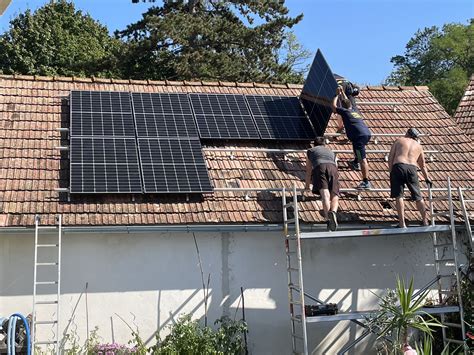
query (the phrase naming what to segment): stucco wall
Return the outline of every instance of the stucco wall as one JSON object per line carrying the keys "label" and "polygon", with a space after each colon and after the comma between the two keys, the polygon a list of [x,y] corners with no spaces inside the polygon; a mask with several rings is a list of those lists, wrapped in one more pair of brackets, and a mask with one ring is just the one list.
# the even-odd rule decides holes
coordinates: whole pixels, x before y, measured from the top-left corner
{"label": "stucco wall", "polygon": [[[166,327],[184,313],[193,313],[195,317],[202,317],[204,311],[201,276],[194,242],[192,234],[181,233],[141,234],[84,234],[70,233],[63,237],[61,326],[77,334],[81,343],[85,341],[87,325],[91,331],[96,325],[104,342],[128,342],[131,332],[118,315],[132,325],[138,325],[142,338],[151,343],[156,330],[166,334]],[[234,315],[239,304],[240,286],[245,289],[246,318],[249,324],[249,341],[251,354],[287,354],[291,353],[286,269],[283,236],[278,233],[196,233],[205,275],[211,274],[209,316],[210,322],[224,314]],[[369,291],[380,291],[394,286],[396,274],[407,277],[415,276],[416,286],[421,286],[434,277],[433,254],[430,237],[409,236],[303,241],[304,253],[305,287],[308,292],[324,300],[339,303],[340,310],[371,309],[377,303],[376,297]],[[31,313],[33,269],[33,234],[10,235],[0,235],[0,316],[7,316],[14,312]],[[347,341],[354,338],[358,332],[348,321],[338,323],[310,324],[308,328],[315,354],[334,354]],[[371,354],[369,342],[357,347],[357,354]],[[86,316],[86,297],[88,311]]]}

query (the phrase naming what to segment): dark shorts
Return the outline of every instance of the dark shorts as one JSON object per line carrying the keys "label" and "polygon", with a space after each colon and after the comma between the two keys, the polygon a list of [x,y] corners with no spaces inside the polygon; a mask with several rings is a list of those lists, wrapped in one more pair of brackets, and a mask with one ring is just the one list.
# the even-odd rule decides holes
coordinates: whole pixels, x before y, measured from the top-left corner
{"label": "dark shorts", "polygon": [[418,175],[416,166],[408,164],[400,163],[393,165],[390,175],[391,195],[392,198],[396,198],[403,197],[404,193],[404,186],[406,185],[411,193],[411,197],[413,201],[418,201],[422,200],[422,195],[420,189]]}
{"label": "dark shorts", "polygon": [[316,194],[320,194],[319,190],[324,189],[328,189],[331,193],[339,196],[339,175],[337,165],[328,163],[323,163],[313,168],[312,174],[313,188],[312,192]]}
{"label": "dark shorts", "polygon": [[360,136],[353,140],[352,142],[355,159],[357,162],[361,162],[362,160],[366,158],[366,146],[372,137],[370,135],[366,135],[364,136]]}

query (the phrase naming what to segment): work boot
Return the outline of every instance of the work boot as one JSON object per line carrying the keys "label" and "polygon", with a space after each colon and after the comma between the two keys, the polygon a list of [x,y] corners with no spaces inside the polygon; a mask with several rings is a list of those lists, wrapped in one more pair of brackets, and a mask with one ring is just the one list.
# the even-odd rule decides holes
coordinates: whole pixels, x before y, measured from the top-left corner
{"label": "work boot", "polygon": [[357,189],[364,190],[373,188],[371,187],[371,183],[367,180],[365,181],[361,181],[361,183],[355,188]]}
{"label": "work boot", "polygon": [[361,167],[359,163],[355,161],[349,161],[348,164],[349,168],[356,171],[360,171],[361,169]]}
{"label": "work boot", "polygon": [[328,214],[329,219],[328,222],[328,229],[331,231],[336,231],[338,226],[337,217],[336,212],[332,211],[329,211]]}

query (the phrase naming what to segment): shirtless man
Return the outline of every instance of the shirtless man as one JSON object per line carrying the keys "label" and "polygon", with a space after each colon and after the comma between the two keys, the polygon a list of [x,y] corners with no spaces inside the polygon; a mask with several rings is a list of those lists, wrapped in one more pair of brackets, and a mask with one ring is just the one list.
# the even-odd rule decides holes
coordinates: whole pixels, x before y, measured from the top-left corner
{"label": "shirtless man", "polygon": [[427,184],[432,186],[425,163],[424,155],[422,145],[418,142],[419,132],[414,128],[410,128],[406,133],[405,137],[399,138],[392,146],[388,160],[388,164],[390,175],[391,193],[391,197],[396,199],[396,206],[398,214],[399,228],[406,228],[404,217],[404,201],[403,197],[405,183],[411,193],[412,200],[416,201],[416,205],[422,217],[422,223],[425,227],[429,225],[426,215],[426,209],[420,189],[417,168],[419,166]]}

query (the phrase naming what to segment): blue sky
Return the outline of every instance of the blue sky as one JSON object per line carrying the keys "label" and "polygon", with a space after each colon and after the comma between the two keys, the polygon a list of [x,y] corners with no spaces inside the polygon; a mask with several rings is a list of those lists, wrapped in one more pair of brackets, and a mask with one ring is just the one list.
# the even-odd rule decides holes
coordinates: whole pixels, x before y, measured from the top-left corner
{"label": "blue sky", "polygon": [[[406,43],[418,29],[434,25],[441,26],[445,23],[452,22],[465,23],[474,16],[474,1],[470,0],[285,0],[291,15],[304,14],[304,18],[294,29],[299,41],[308,49],[314,53],[320,47],[333,71],[341,74],[360,84],[380,84],[389,74],[392,68],[390,57],[403,53]],[[78,0],[74,2],[79,9],[89,12],[91,16],[108,26],[109,30],[122,29],[128,24],[137,20],[150,4],[146,3],[132,4],[130,0]],[[8,30],[8,22],[13,16],[29,7],[34,9],[46,2],[45,0],[13,0],[8,9],[0,18],[0,32]]]}

